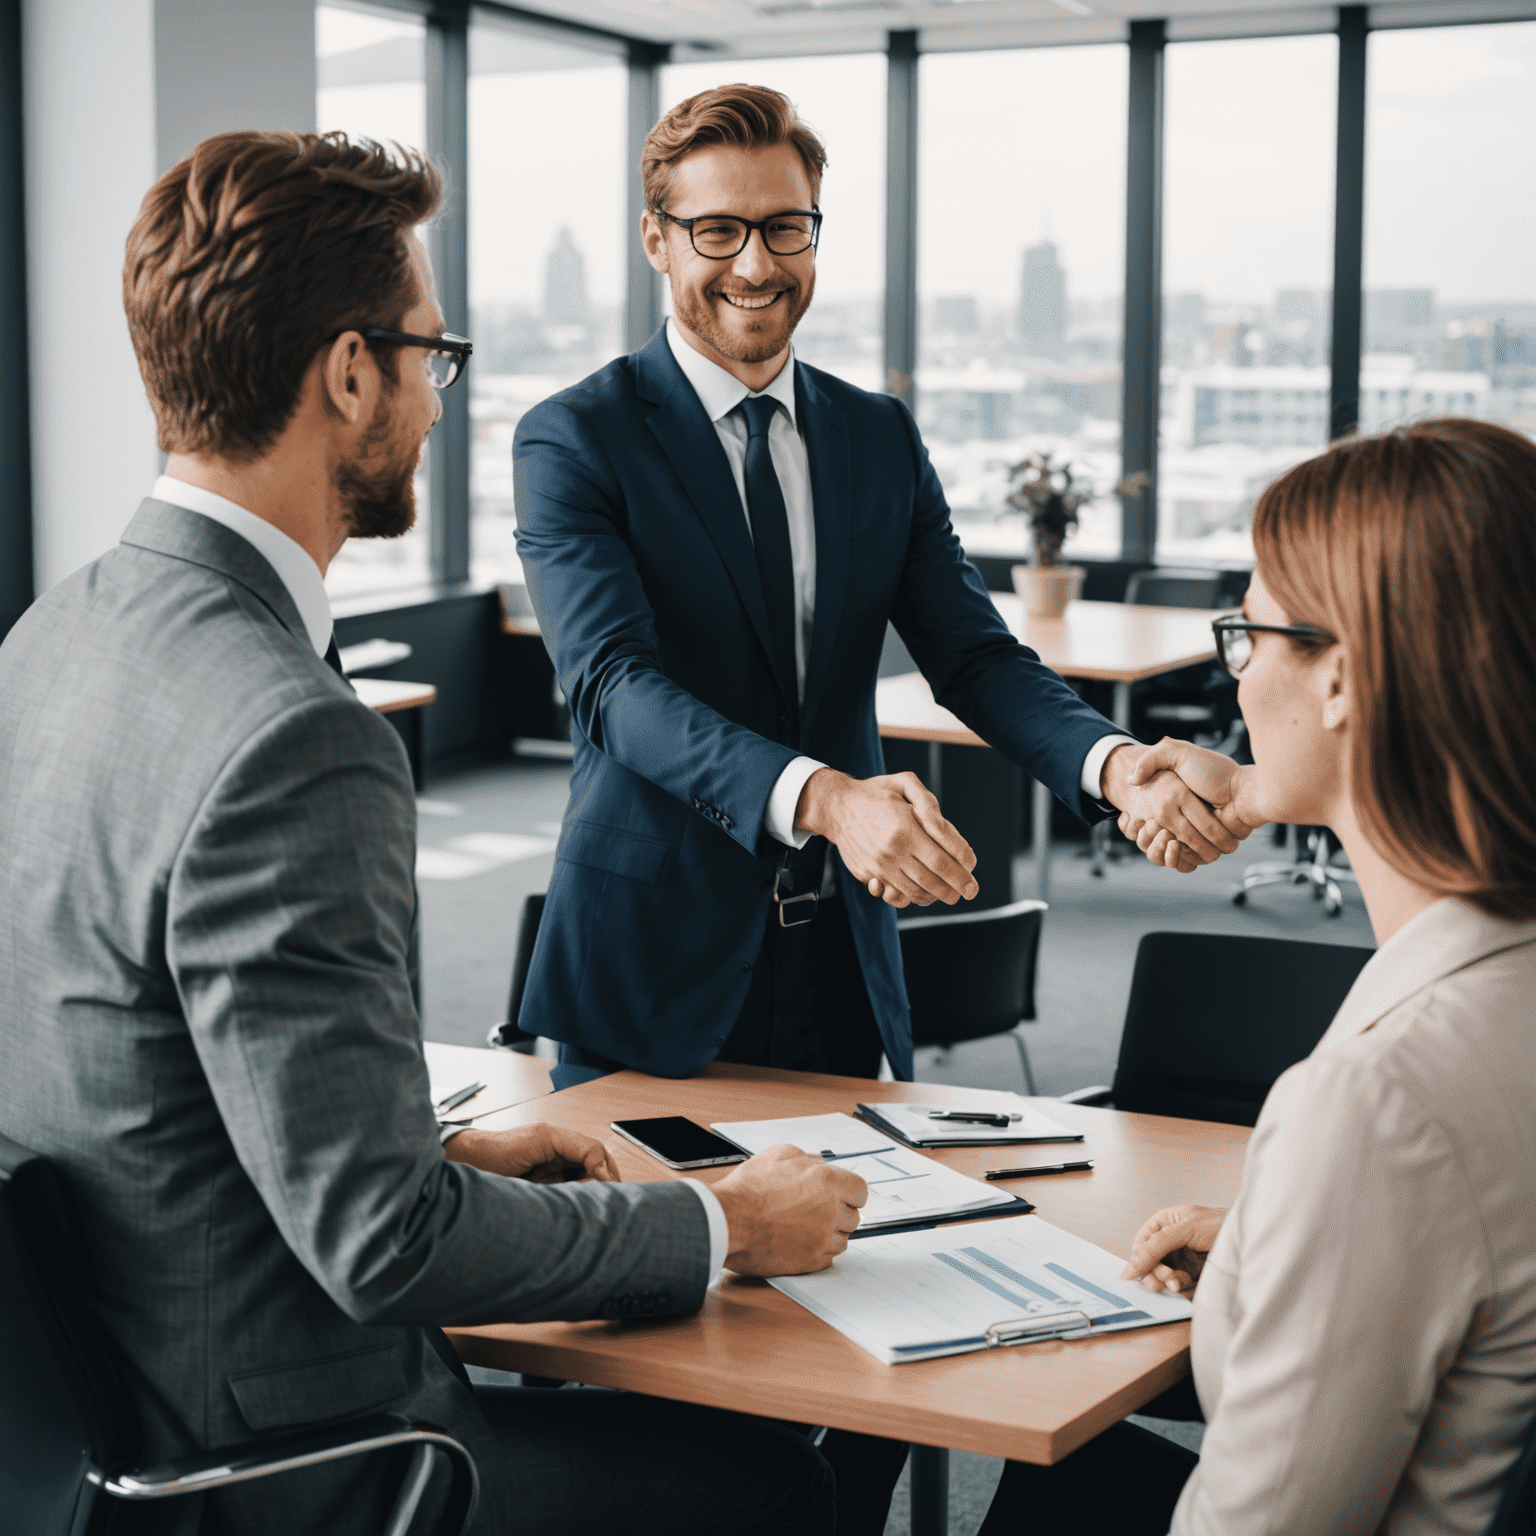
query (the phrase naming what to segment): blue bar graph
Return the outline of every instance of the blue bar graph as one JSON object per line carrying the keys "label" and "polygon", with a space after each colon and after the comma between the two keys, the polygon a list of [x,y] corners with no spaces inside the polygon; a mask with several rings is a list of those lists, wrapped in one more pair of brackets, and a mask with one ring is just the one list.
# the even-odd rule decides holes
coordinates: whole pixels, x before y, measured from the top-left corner
{"label": "blue bar graph", "polygon": [[1048,1262],[1043,1266],[1080,1289],[1109,1303],[1118,1309],[1124,1309],[1132,1305],[1122,1296],[1110,1293],[1069,1271],[1057,1263]]}
{"label": "blue bar graph", "polygon": [[1031,1280],[998,1259],[975,1247],[968,1247],[961,1251],[976,1261],[1023,1286],[1045,1300],[1065,1304],[1065,1300],[1036,1282]]}
{"label": "blue bar graph", "polygon": [[1034,1302],[1009,1290],[996,1281],[965,1263],[954,1254],[947,1252],[937,1252],[934,1257],[973,1281],[1011,1304],[1029,1309],[1035,1306]]}

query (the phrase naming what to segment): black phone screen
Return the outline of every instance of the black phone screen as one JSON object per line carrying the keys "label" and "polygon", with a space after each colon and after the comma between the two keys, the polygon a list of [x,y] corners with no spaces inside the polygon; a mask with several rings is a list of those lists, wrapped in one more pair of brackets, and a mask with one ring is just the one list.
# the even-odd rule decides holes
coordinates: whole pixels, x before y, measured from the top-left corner
{"label": "black phone screen", "polygon": [[657,1155],[665,1162],[679,1164],[710,1162],[722,1159],[745,1160],[746,1154],[734,1145],[685,1117],[671,1116],[611,1122],[614,1128]]}

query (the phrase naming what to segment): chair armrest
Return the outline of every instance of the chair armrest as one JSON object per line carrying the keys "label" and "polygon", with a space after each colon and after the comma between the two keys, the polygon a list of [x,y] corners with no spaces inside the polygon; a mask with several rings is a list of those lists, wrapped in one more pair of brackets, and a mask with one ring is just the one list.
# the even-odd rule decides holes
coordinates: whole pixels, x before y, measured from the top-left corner
{"label": "chair armrest", "polygon": [[1056,1096],[1058,1101],[1089,1106],[1105,1106],[1111,1104],[1112,1090],[1108,1085],[1097,1085]]}
{"label": "chair armrest", "polygon": [[478,1496],[478,1469],[469,1451],[451,1436],[430,1426],[420,1426],[397,1414],[381,1414],[353,1419],[320,1429],[203,1452],[150,1467],[121,1472],[111,1477],[94,1472],[89,1476],[108,1493],[124,1500],[143,1501],[196,1493],[398,1446],[437,1447],[461,1463],[468,1477],[469,1509],[471,1513]]}

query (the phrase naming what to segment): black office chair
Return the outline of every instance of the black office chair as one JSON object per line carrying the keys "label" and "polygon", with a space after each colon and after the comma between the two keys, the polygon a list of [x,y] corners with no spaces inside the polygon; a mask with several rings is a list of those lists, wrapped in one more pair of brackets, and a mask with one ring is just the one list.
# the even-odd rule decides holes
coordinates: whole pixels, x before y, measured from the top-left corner
{"label": "black office chair", "polygon": [[1522,1453],[1511,1470],[1492,1521],[1487,1531],[1487,1536],[1536,1536],[1536,1419],[1532,1420]]}
{"label": "black office chair", "polygon": [[538,930],[547,893],[531,894],[525,899],[518,930],[512,972],[509,998],[505,1019],[491,1027],[487,1036],[487,1044],[492,1048],[512,1050],[524,1054],[534,1054],[537,1037],[521,1029],[517,1023]]}
{"label": "black office chair", "polygon": [[1035,1096],[1037,1090],[1027,1047],[1016,1026],[1036,1018],[1034,990],[1044,902],[1030,899],[995,909],[904,920],[898,925],[914,1047],[943,1046],[1009,1034],[1017,1049],[1027,1092]]}
{"label": "black office chair", "polygon": [[1325,827],[1294,826],[1285,829],[1288,842],[1293,840],[1293,857],[1289,860],[1260,861],[1247,866],[1240,883],[1233,891],[1231,899],[1234,906],[1243,907],[1252,891],[1274,885],[1306,885],[1314,898],[1323,900],[1328,917],[1339,917],[1343,910],[1343,895],[1340,882],[1357,883],[1357,878],[1346,862],[1338,862],[1344,855],[1335,834]]}
{"label": "black office chair", "polygon": [[198,1453],[147,1468],[137,1465],[139,1425],[119,1371],[116,1346],[87,1301],[84,1253],[65,1183],[48,1161],[0,1135],[0,1512],[5,1528],[33,1536],[105,1536],[120,1501],[154,1500],[208,1491],[352,1456],[395,1450],[406,1457],[404,1480],[384,1528],[385,1536],[405,1536],[419,1510],[440,1455],[449,1457],[454,1481],[436,1530],[441,1536],[467,1528],[478,1496],[478,1472],[468,1449],[442,1431],[414,1425],[400,1414],[375,1414],[299,1433]]}
{"label": "black office chair", "polygon": [[1113,1083],[1062,1096],[1070,1102],[1114,1106],[1122,1110],[1252,1126],[1273,1083],[1282,1072],[1311,1053],[1373,951],[1369,949],[1245,936],[1161,932],[1144,935],[1139,945]]}

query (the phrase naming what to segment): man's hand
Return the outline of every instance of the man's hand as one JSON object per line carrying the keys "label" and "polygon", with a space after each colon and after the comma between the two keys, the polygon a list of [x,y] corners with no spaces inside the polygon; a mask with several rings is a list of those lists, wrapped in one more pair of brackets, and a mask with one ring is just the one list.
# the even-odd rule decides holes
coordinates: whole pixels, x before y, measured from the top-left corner
{"label": "man's hand", "polygon": [[[1224,755],[1180,740],[1167,738],[1143,753],[1129,775],[1132,786],[1145,785],[1157,775],[1175,774],[1194,795],[1207,802],[1222,825],[1235,839],[1243,839],[1269,819],[1257,804],[1257,769],[1240,765]],[[1182,837],[1176,829],[1158,818],[1133,815],[1122,805],[1121,829],[1154,862],[1167,862],[1176,839]]]}
{"label": "man's hand", "polygon": [[1227,1214],[1227,1209],[1182,1204],[1159,1211],[1145,1222],[1133,1240],[1133,1255],[1120,1276],[1125,1280],[1139,1279],[1144,1288],[1153,1291],[1165,1290],[1186,1294],[1194,1289]]}
{"label": "man's hand", "polygon": [[444,1145],[446,1158],[495,1174],[546,1184],[585,1180],[620,1181],[620,1173],[606,1146],[600,1140],[560,1127],[538,1123],[502,1131],[462,1130]]}
{"label": "man's hand", "polygon": [[822,835],[836,846],[847,868],[875,895],[894,907],[925,906],[938,899],[948,905],[977,896],[980,887],[971,874],[977,859],[967,842],[940,813],[938,801],[911,772],[859,781],[827,767],[813,773],[802,790],[795,815],[794,828]]}
{"label": "man's hand", "polygon": [[848,1235],[859,1226],[859,1209],[867,1201],[866,1181],[847,1169],[785,1144],[771,1147],[737,1167],[711,1187],[726,1215],[730,1236],[726,1266],[739,1274],[765,1276],[809,1273],[826,1268],[847,1247]]}
{"label": "man's hand", "polygon": [[[1119,825],[1152,860],[1185,873],[1237,849],[1240,834],[1235,835],[1196,789],[1167,763],[1157,758],[1155,768],[1148,765],[1160,748],[1143,749],[1124,744],[1112,750],[1103,768],[1103,797],[1122,812]],[[1161,842],[1153,843],[1159,832],[1164,834]],[[1138,835],[1146,831],[1146,841]]]}

